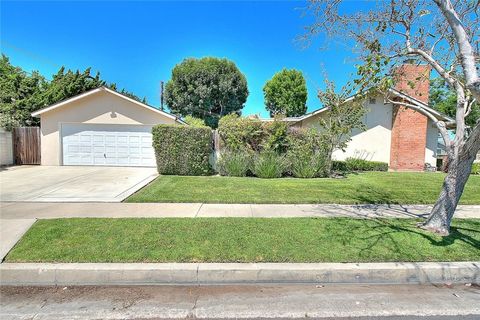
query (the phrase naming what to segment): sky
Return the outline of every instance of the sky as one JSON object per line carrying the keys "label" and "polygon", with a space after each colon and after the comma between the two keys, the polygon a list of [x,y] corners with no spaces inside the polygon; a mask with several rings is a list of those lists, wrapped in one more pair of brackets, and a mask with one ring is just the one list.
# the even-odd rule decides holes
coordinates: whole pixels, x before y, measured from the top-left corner
{"label": "sky", "polygon": [[[321,106],[317,97],[317,90],[323,87],[325,75],[339,85],[344,84],[355,70],[352,51],[343,44],[331,44],[325,49],[325,39],[315,37],[309,47],[297,39],[305,33],[304,28],[312,23],[312,17],[305,12],[307,3],[303,1],[116,1],[54,1],[50,2],[2,1],[0,5],[0,21],[1,51],[9,57],[12,64],[19,66],[28,71],[37,70],[49,79],[62,66],[75,70],[91,67],[93,71],[100,71],[103,80],[116,83],[119,89],[123,88],[147,99],[150,105],[160,106],[160,81],[169,81],[173,67],[186,58],[212,56],[231,59],[245,75],[250,93],[243,111],[244,115],[255,114],[267,117],[262,89],[266,81],[283,68],[294,68],[302,71],[307,81],[308,93],[308,111],[316,110]],[[354,7],[357,2],[353,1],[348,4]]]}

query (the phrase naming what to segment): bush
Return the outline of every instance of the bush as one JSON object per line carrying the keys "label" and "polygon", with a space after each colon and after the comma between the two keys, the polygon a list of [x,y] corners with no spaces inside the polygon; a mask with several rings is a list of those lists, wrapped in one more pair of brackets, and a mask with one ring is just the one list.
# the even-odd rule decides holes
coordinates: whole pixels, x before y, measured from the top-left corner
{"label": "bush", "polygon": [[259,151],[265,134],[262,122],[258,119],[241,117],[236,114],[230,114],[221,118],[219,122],[218,131],[219,135],[221,138],[225,148],[230,151],[248,150],[251,151]]}
{"label": "bush", "polygon": [[256,154],[254,161],[252,170],[255,175],[260,178],[280,178],[286,170],[286,161],[285,156],[277,154],[276,152],[270,150],[266,150]]}
{"label": "bush", "polygon": [[479,175],[480,173],[480,163],[473,163],[471,171],[471,174]]}
{"label": "bush", "polygon": [[332,171],[341,172],[346,172],[348,171],[347,166],[345,161],[332,160]]}
{"label": "bush", "polygon": [[345,159],[345,164],[347,172],[348,171],[388,171],[388,163],[374,161],[370,161],[362,159],[352,157]]}
{"label": "bush", "polygon": [[262,148],[270,150],[280,153],[286,152],[288,145],[288,127],[287,123],[280,120],[282,119],[277,117],[272,121],[263,123],[263,131],[264,129]]}
{"label": "bush", "polygon": [[246,152],[242,151],[228,151],[222,153],[218,161],[217,166],[218,172],[222,175],[229,176],[242,177],[246,176],[250,168],[252,156]]}
{"label": "bush", "polygon": [[299,178],[308,178],[323,177],[326,175],[325,170],[326,159],[324,155],[318,152],[308,154],[307,153],[300,157],[288,157],[289,162],[290,172],[294,177]]}
{"label": "bush", "polygon": [[212,133],[210,128],[206,127],[201,128],[189,126],[169,125],[161,124],[152,128],[153,140],[153,145],[155,152],[158,172],[161,174],[172,175],[205,175],[211,173],[211,168],[209,162],[209,157],[212,152]]}
{"label": "bush", "polygon": [[193,127],[208,127],[203,119],[197,118],[190,115],[187,115],[184,119],[185,123]]}
{"label": "bush", "polygon": [[299,129],[301,130],[292,130],[288,137],[288,145],[287,158],[289,166],[289,170],[291,175],[298,178],[310,178],[324,176],[326,175],[327,154],[323,148],[320,137],[317,131],[311,129],[305,130]]}

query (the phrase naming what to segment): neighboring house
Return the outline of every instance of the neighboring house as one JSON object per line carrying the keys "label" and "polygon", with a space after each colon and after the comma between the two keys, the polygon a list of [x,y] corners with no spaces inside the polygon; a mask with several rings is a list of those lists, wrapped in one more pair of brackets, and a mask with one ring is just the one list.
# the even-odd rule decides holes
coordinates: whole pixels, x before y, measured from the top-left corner
{"label": "neighboring house", "polygon": [[[333,158],[337,160],[343,160],[349,157],[355,157],[362,156],[368,160],[379,161],[388,163],[391,170],[419,171],[424,170],[426,164],[436,168],[437,156],[438,130],[432,121],[422,114],[411,109],[394,105],[388,101],[383,95],[366,98],[365,107],[369,110],[366,114],[364,120],[366,131],[357,130],[353,132],[352,138],[345,151],[338,150],[334,152]],[[421,65],[406,64],[400,67],[403,75],[402,80],[398,82],[396,89],[389,90],[389,98],[404,101],[429,111],[447,123],[450,128],[454,127],[455,120],[428,107],[429,83],[429,67]],[[318,127],[320,118],[328,114],[328,108],[323,108],[299,117],[285,118],[293,127]],[[414,90],[408,84],[409,80],[415,82]],[[417,80],[423,73],[423,80]]]}
{"label": "neighboring house", "polygon": [[170,114],[130,98],[106,87],[100,87],[57,103],[32,113],[32,116],[41,117],[41,165],[101,165],[124,166],[155,166],[155,158],[152,143],[151,127],[163,123],[167,124],[184,123],[180,119]]}

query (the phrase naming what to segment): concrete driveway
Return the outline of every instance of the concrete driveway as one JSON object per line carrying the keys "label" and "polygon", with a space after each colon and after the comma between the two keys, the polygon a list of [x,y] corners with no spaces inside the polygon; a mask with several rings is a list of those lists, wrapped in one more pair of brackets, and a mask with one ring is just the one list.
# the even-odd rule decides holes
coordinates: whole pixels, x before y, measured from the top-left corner
{"label": "concrete driveway", "polygon": [[124,167],[53,166],[21,166],[0,169],[0,201],[5,202],[120,202],[124,199],[150,182],[157,176],[156,168]]}

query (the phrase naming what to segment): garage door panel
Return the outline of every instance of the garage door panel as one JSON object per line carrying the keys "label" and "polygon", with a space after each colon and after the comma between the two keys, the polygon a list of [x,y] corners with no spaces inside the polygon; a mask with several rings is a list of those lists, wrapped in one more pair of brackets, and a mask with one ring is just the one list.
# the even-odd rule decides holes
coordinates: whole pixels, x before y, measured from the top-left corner
{"label": "garage door panel", "polygon": [[63,165],[83,165],[138,166],[155,166],[154,154],[152,145],[151,126],[119,125],[112,125],[104,124],[100,125],[78,124],[62,124]]}

